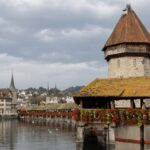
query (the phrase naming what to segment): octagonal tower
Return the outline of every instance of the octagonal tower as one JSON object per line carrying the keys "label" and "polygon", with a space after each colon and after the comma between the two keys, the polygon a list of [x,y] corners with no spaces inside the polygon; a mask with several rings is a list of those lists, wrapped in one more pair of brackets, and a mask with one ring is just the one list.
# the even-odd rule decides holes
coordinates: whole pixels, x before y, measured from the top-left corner
{"label": "octagonal tower", "polygon": [[128,7],[124,10],[124,14],[121,17],[107,41],[103,49],[105,56],[106,61],[107,59],[108,65],[108,73],[110,78],[121,77],[130,77],[145,76],[149,76],[150,74],[150,35],[149,33],[138,17],[129,5],[126,6]]}

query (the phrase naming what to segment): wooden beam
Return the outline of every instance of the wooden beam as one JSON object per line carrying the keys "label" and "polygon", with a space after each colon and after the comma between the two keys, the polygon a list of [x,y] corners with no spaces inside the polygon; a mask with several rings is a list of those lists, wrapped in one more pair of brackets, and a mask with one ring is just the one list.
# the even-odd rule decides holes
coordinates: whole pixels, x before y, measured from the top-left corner
{"label": "wooden beam", "polygon": [[140,108],[142,108],[143,102],[143,98],[141,98],[140,101]]}
{"label": "wooden beam", "polygon": [[135,104],[134,99],[130,99],[130,102],[131,108],[135,109],[136,108]]}

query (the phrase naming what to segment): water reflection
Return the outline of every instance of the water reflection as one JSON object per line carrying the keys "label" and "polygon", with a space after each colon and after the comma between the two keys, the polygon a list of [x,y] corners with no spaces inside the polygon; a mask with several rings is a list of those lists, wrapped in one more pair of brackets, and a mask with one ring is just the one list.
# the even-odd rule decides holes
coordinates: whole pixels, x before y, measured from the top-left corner
{"label": "water reflection", "polygon": [[95,136],[91,131],[90,136],[91,137],[85,136],[85,139],[84,146],[80,143],[76,143],[75,130],[75,128],[70,125],[66,127],[66,124],[62,123],[55,122],[47,123],[25,122],[14,120],[12,121],[0,121],[0,150],[104,150],[102,146],[97,142],[97,138]]}
{"label": "water reflection", "polygon": [[50,124],[48,125],[44,123],[40,124],[35,124],[23,122],[15,121],[0,121],[0,150],[42,150],[74,150],[76,149],[75,136],[75,132],[72,128],[68,128],[64,125],[57,125],[57,129],[55,124]]}
{"label": "water reflection", "polygon": [[105,150],[106,148],[103,144],[99,142],[95,131],[94,131],[92,127],[87,134],[86,133],[84,137],[83,150],[93,150],[91,149],[98,150]]}
{"label": "water reflection", "polygon": [[17,137],[17,129],[16,131],[17,127],[17,124],[15,124],[10,121],[1,121],[0,124],[0,149],[5,150],[15,150],[15,146]]}

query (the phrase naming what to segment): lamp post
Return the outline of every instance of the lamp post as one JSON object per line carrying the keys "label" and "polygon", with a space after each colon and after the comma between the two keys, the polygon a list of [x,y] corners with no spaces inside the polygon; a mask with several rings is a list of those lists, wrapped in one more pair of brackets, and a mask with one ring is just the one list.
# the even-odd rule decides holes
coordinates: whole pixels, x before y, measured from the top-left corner
{"label": "lamp post", "polygon": [[[143,123],[140,127],[140,143],[141,141],[140,146],[140,150],[144,150],[144,125]],[[144,103],[143,99],[139,100],[141,101],[141,109],[144,110],[146,109],[145,103]]]}

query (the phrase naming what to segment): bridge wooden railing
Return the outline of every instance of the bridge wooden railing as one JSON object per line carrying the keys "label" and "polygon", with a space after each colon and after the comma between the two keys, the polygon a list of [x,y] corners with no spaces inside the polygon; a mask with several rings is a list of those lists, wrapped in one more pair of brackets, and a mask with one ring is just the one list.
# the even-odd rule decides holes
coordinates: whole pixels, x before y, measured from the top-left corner
{"label": "bridge wooden railing", "polygon": [[27,116],[42,117],[52,117],[50,118],[55,117],[73,117],[73,113],[75,112],[71,111],[67,112],[62,112],[56,111],[52,112],[40,111],[21,111],[17,114],[19,114],[19,116]]}
{"label": "bridge wooden railing", "polygon": [[75,115],[76,116],[74,116],[77,121],[88,122],[86,123],[98,122],[104,124],[112,124],[112,123],[116,125],[136,125],[140,126],[144,124],[150,124],[150,109],[143,110],[141,109],[79,109],[81,110],[76,110]]}
{"label": "bridge wooden railing", "polygon": [[52,112],[44,111],[21,111],[19,112],[19,116],[27,116],[46,117],[69,117],[77,121],[78,122],[91,123],[95,122],[105,124],[112,124],[112,123],[116,125],[136,125],[140,126],[144,124],[150,124],[150,109],[143,110],[141,109],[74,109],[76,110],[68,111],[59,111],[61,110],[55,111],[50,111]]}

